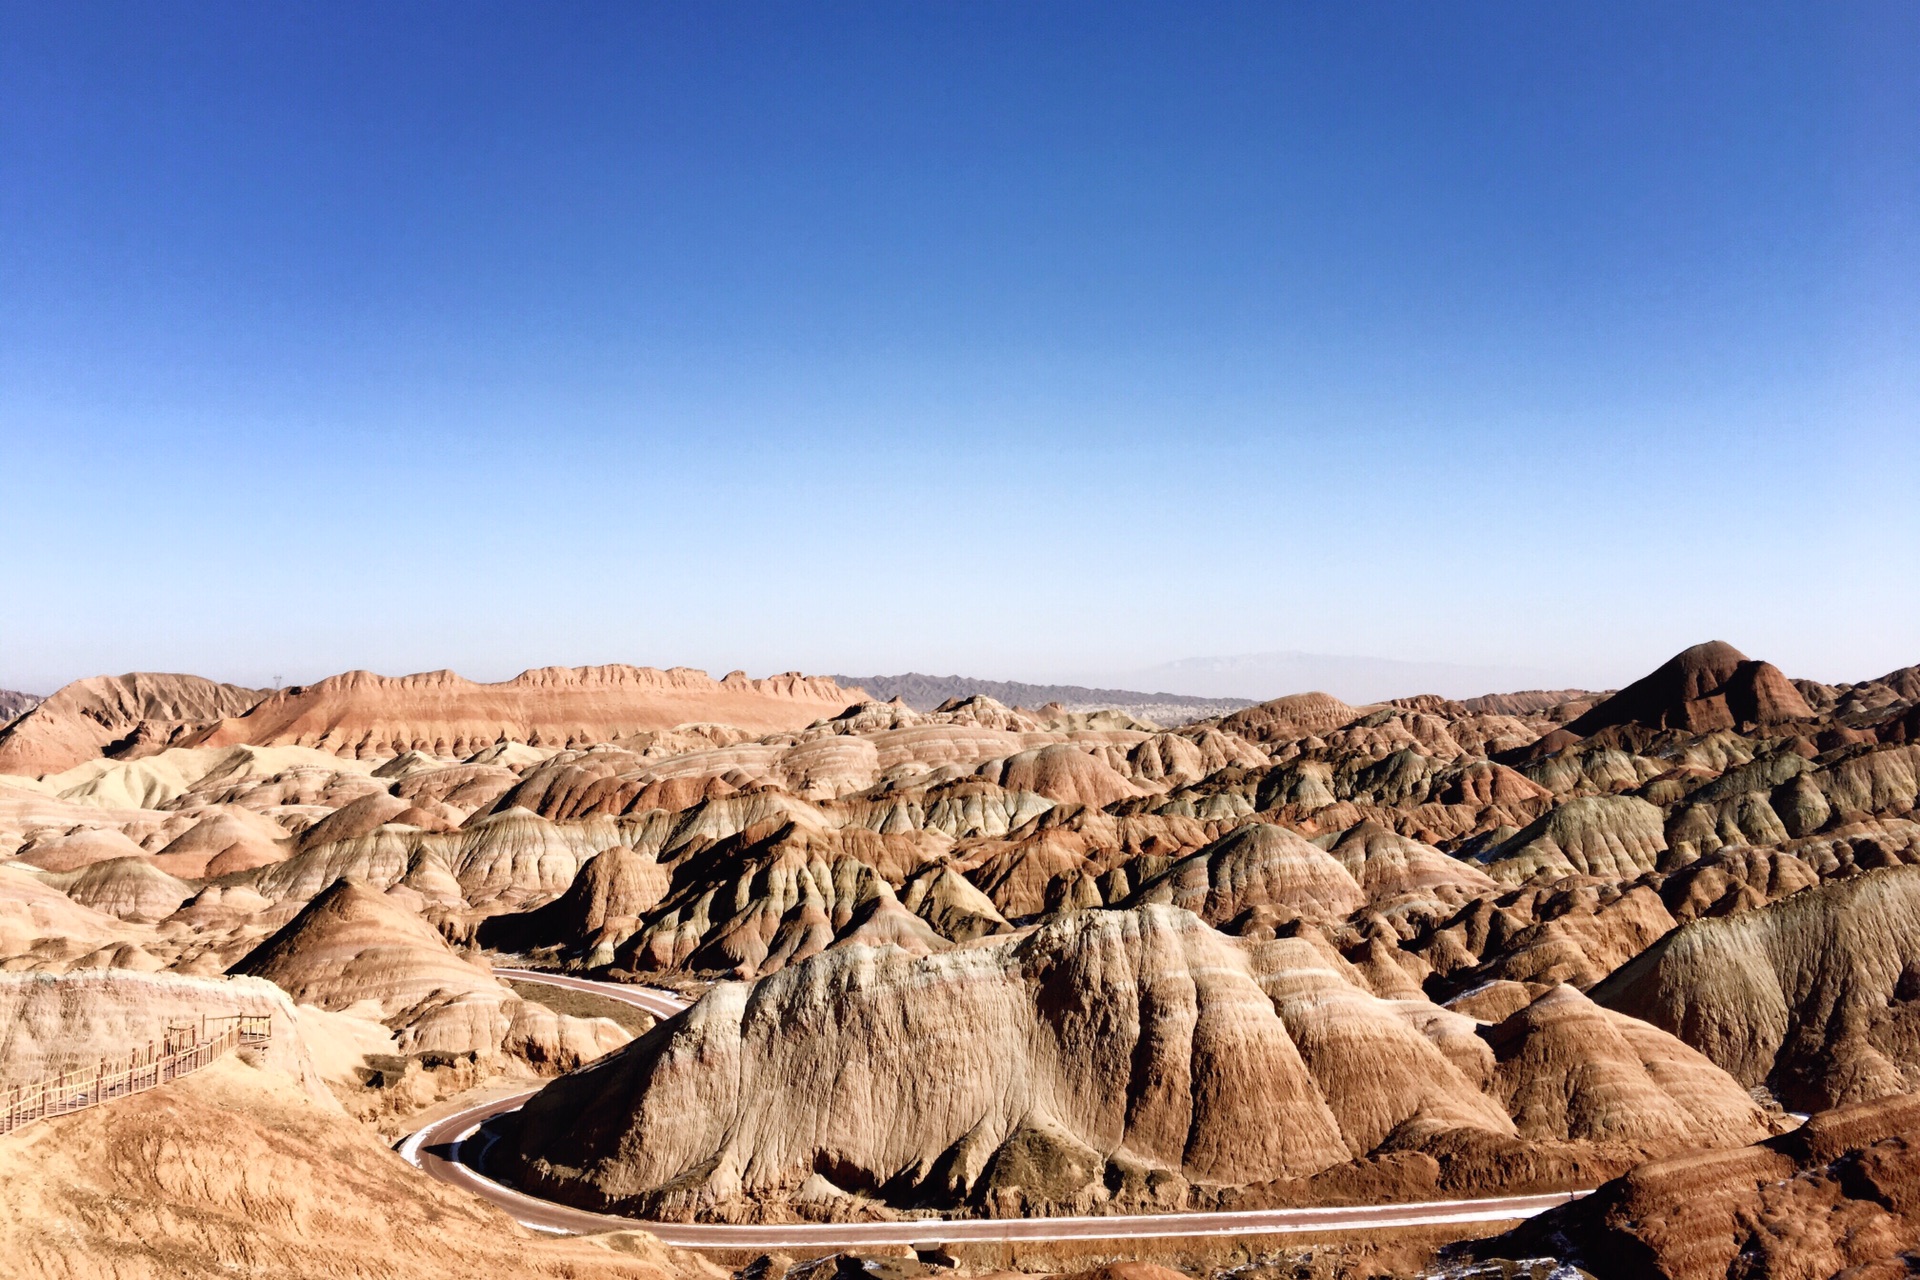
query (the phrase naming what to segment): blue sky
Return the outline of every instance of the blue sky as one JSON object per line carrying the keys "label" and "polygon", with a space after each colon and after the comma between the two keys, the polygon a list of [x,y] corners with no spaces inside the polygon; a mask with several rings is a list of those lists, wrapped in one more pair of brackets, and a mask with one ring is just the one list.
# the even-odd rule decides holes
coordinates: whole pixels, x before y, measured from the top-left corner
{"label": "blue sky", "polygon": [[1920,658],[1920,9],[1884,5],[1164,4],[0,5],[0,685],[41,691],[93,671],[183,669],[243,681],[447,667],[493,679],[532,665],[605,661],[1088,680],[1188,657],[1293,650],[1514,669],[1569,683],[1618,683],[1693,640],[1723,637],[1800,675],[1859,679]]}

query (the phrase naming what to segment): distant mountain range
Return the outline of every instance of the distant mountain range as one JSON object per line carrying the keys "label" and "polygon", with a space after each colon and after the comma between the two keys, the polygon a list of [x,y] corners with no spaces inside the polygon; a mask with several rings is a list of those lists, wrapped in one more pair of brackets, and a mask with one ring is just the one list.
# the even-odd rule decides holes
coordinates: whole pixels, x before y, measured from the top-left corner
{"label": "distant mountain range", "polygon": [[893,676],[860,676],[838,675],[830,677],[843,686],[857,685],[876,698],[887,700],[897,697],[915,710],[930,711],[949,699],[983,695],[1010,706],[1038,707],[1058,702],[1070,711],[1113,709],[1164,725],[1176,725],[1229,713],[1251,704],[1243,698],[1215,698],[1134,690],[990,680],[959,676],[937,676],[911,672]]}
{"label": "distant mountain range", "polygon": [[1322,690],[1357,706],[1424,692],[1462,699],[1565,683],[1542,669],[1414,661],[1293,651],[1187,659],[1114,675],[1114,686],[1036,683],[922,674],[830,677],[843,685],[858,685],[879,699],[898,697],[916,710],[930,710],[949,699],[981,694],[1008,705],[1036,708],[1056,701],[1072,711],[1112,708],[1168,726],[1225,714],[1254,703],[1296,693]]}
{"label": "distant mountain range", "polygon": [[1324,691],[1356,705],[1424,693],[1460,698],[1519,689],[1532,689],[1574,684],[1562,674],[1520,666],[1472,665],[1287,651],[1186,659],[1114,675],[1128,684],[1166,690],[1188,697],[1240,698],[1255,702],[1307,691]]}

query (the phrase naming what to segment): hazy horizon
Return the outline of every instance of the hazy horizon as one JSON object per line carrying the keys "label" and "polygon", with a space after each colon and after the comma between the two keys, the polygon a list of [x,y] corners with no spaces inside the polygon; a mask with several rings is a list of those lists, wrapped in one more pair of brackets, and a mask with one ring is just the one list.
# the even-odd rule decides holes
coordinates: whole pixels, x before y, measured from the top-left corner
{"label": "hazy horizon", "polygon": [[[593,663],[529,662],[497,668],[465,669],[444,665],[382,671],[355,663],[322,671],[252,675],[180,668],[165,671],[201,676],[247,687],[308,684],[345,671],[364,668],[389,677],[446,669],[478,682],[499,682],[540,667],[598,665],[603,662],[663,668],[692,666],[718,678],[738,668],[757,678],[798,670],[806,675],[897,676],[915,672],[930,676],[1043,685],[1067,685],[1145,693],[1261,701],[1288,694],[1318,690],[1357,704],[1429,692],[1455,698],[1538,689],[1581,688],[1595,690],[1618,688],[1648,672],[1685,645],[1634,665],[1624,658],[1605,679],[1554,679],[1553,668],[1479,666],[1351,655],[1318,654],[1288,651],[1179,660],[1130,670],[1036,673],[941,670],[925,664],[859,672],[845,666],[737,668],[713,664],[606,657]],[[135,667],[82,672],[38,688],[0,673],[0,688],[44,697],[74,679],[162,668]],[[1786,675],[1847,684],[1876,678],[1897,668],[1830,676],[1787,668]],[[1749,656],[1771,660],[1767,654],[1749,652]]]}
{"label": "hazy horizon", "polygon": [[247,680],[450,668],[496,680],[528,666],[621,661],[769,671],[908,671],[1084,683],[1212,655],[1301,652],[1615,684],[1708,637],[1818,680],[1859,680],[1920,659],[1920,506],[1920,9],[1910,6],[1091,5],[211,5],[195,8],[10,5],[0,55],[0,558],[0,685],[43,693],[74,676],[156,668]]}

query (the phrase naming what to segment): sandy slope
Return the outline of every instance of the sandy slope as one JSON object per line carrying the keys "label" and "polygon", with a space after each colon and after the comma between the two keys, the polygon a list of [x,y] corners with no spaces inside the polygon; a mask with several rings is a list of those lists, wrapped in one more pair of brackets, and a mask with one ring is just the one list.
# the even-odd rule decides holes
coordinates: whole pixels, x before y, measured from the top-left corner
{"label": "sandy slope", "polygon": [[541,1239],[473,1198],[422,1178],[357,1123],[320,1109],[289,1079],[229,1057],[203,1071],[148,1093],[22,1130],[0,1141],[0,1254],[6,1275],[24,1280],[196,1280],[200,1277],[300,1277],[304,1280],[441,1280],[454,1276],[651,1280],[718,1273],[635,1232],[605,1242]]}

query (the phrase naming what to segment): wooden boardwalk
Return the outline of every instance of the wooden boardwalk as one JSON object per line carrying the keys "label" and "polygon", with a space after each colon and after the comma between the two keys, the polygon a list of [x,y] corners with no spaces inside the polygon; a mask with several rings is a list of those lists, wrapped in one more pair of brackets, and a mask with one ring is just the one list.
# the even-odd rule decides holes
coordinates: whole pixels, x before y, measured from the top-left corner
{"label": "wooden boardwalk", "polygon": [[271,1015],[231,1015],[168,1026],[164,1039],[149,1043],[123,1059],[105,1059],[96,1066],[74,1069],[0,1091],[0,1135],[39,1119],[66,1114],[149,1089],[199,1069],[237,1047],[263,1044],[271,1040]]}

